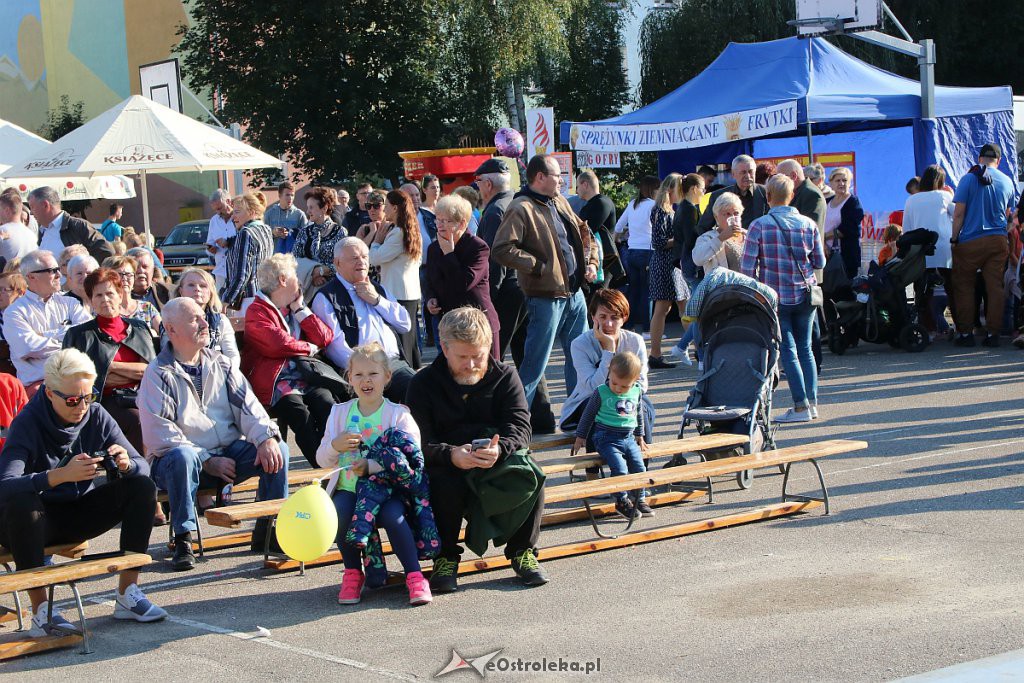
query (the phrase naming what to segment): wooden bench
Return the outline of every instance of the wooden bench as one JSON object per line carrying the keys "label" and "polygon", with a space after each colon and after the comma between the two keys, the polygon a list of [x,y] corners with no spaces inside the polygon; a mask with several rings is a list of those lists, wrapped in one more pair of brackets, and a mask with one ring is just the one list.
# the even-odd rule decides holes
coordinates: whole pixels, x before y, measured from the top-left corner
{"label": "wooden bench", "polygon": [[[72,559],[76,559],[82,556],[89,546],[87,540],[79,543],[60,544],[44,548],[44,556],[56,555]],[[18,631],[24,630],[24,617],[26,613],[22,607],[19,592],[14,592],[15,610],[0,606],[0,624],[16,619],[18,623]],[[6,548],[0,547],[0,563],[8,574],[13,572],[11,565],[14,561],[12,554]]]}
{"label": "wooden bench", "polygon": [[[746,435],[722,434],[700,435],[657,443],[651,446],[647,454],[648,460],[694,452],[703,458],[703,453],[746,443]],[[207,510],[205,515],[207,522],[213,526],[238,530],[247,521],[276,516],[284,502],[284,498],[226,506]],[[543,523],[547,525],[606,515],[614,514],[614,503],[553,511],[545,515]],[[602,460],[597,453],[545,461],[541,468],[548,475],[570,472],[575,469],[602,465]],[[703,494],[699,492],[669,492],[652,499],[652,504],[665,504],[678,502]],[[276,569],[304,568],[299,563],[273,560],[265,552],[265,565]],[[332,552],[308,565],[312,566],[340,560],[340,554]]]}
{"label": "wooden bench", "polygon": [[40,638],[25,638],[14,640],[0,641],[0,661],[19,656],[73,645],[81,642],[83,655],[90,653],[87,625],[82,602],[77,586],[79,580],[142,567],[151,563],[152,559],[149,555],[137,553],[125,553],[114,556],[90,558],[86,556],[81,559],[62,564],[12,572],[0,575],[0,593],[10,593],[39,588],[48,588],[49,605],[53,605],[54,586],[58,584],[67,584],[73,593],[79,616],[79,628],[76,633],[56,635],[50,633],[47,627],[48,635]]}

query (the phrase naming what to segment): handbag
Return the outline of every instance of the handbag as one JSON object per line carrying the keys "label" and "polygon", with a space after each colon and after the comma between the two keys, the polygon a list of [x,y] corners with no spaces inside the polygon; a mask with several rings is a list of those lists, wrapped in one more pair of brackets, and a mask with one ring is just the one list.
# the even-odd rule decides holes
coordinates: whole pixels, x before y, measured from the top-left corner
{"label": "handbag", "polygon": [[[804,279],[805,289],[809,296],[810,302],[813,307],[822,307],[824,303],[824,296],[822,288],[816,284],[811,285],[807,283],[807,276],[803,274],[803,270],[799,262],[796,257],[792,244],[786,241],[792,261]],[[775,216],[770,216],[779,227],[780,233],[784,230],[782,225]],[[841,267],[841,259],[839,262]]]}
{"label": "handbag", "polygon": [[851,282],[848,276],[841,256],[841,252],[835,246],[835,240],[833,240],[833,245],[827,256],[825,265],[822,271],[822,288],[831,293],[851,286]]}
{"label": "handbag", "polygon": [[304,381],[311,386],[327,389],[333,396],[337,402],[347,401],[355,396],[348,382],[336,371],[334,367],[319,359],[311,356],[299,356],[291,359],[296,370]]}

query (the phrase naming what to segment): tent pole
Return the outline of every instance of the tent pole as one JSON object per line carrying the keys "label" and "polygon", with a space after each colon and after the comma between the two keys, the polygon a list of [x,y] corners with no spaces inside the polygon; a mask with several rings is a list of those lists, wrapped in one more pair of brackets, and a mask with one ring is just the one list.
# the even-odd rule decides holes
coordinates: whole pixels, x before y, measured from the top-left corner
{"label": "tent pole", "polygon": [[141,187],[144,218],[144,229],[147,243],[146,246],[149,246],[150,234],[150,219],[148,203],[147,176],[145,169],[143,169],[140,174],[141,178]]}
{"label": "tent pole", "polygon": [[813,150],[812,133],[812,123],[810,118],[809,95],[813,85],[813,76],[814,72],[813,59],[813,51],[812,46],[814,38],[807,40],[808,54],[808,64],[809,68],[807,93],[805,95],[806,132],[807,142],[808,165],[813,165],[815,162]]}

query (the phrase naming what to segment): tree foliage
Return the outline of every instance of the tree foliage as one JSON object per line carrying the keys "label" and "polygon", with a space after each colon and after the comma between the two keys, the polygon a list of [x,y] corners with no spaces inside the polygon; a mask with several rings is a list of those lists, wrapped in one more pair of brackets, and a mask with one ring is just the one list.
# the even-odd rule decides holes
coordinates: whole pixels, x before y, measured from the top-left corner
{"label": "tree foliage", "polygon": [[81,126],[84,122],[84,101],[77,101],[72,104],[68,95],[61,95],[57,108],[48,110],[46,117],[46,123],[37,131],[40,135],[52,141],[56,140]]}
{"label": "tree foliage", "polygon": [[568,49],[544,49],[538,59],[535,80],[543,92],[541,99],[544,105],[554,107],[560,120],[585,121],[602,119],[618,115],[630,100],[627,77],[623,65],[623,51],[622,28],[624,17],[621,9],[609,5],[606,0],[580,0],[573,5],[560,30],[560,43]]}

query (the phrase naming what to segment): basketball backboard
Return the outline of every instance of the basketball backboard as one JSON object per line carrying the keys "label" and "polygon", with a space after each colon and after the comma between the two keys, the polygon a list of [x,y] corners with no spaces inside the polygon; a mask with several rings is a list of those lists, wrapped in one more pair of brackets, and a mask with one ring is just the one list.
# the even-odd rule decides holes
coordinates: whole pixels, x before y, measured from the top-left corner
{"label": "basketball backboard", "polygon": [[880,28],[882,20],[882,0],[796,0],[796,21],[790,23],[797,26],[799,37],[806,37],[856,31],[864,31]]}
{"label": "basketball backboard", "polygon": [[166,106],[179,113],[183,113],[180,71],[177,58],[170,59],[139,66],[141,89],[141,95]]}

